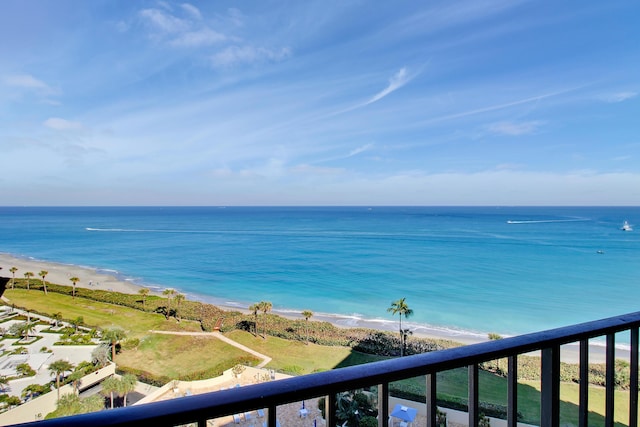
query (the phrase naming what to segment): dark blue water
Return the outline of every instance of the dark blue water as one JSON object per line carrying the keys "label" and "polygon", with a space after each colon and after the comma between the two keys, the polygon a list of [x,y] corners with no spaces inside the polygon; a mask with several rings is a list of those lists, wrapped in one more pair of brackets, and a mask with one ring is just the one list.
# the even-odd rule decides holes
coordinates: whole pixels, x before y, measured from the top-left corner
{"label": "dark blue water", "polygon": [[272,302],[275,309],[346,315],[389,322],[398,321],[385,311],[393,301],[403,297],[414,311],[413,327],[430,326],[509,335],[554,327],[638,310],[640,298],[640,225],[632,232],[620,231],[623,220],[639,225],[640,208],[562,207],[332,207],[328,208],[240,207],[141,207],[40,208],[0,207],[0,252],[44,260],[111,270],[137,283],[161,288],[174,287],[194,298],[244,306],[264,299]]}

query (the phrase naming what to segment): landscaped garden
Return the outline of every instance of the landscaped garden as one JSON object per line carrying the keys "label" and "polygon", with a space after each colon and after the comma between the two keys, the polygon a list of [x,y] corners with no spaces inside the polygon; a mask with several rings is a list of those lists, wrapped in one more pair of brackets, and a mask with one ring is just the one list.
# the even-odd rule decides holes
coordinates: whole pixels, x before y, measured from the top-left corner
{"label": "landscaped garden", "polygon": [[[226,336],[272,358],[268,368],[295,375],[304,374],[395,357],[401,351],[410,354],[447,348],[458,344],[449,341],[409,338],[404,347],[396,334],[371,330],[338,328],[326,322],[317,322],[306,319],[288,319],[266,312],[241,313],[224,311],[200,302],[184,300],[170,310],[168,298],[124,294],[86,289],[77,289],[74,297],[69,287],[49,284],[47,296],[34,284],[28,292],[17,283],[16,289],[7,289],[4,294],[13,304],[46,314],[60,313],[64,319],[83,319],[83,325],[90,328],[121,328],[126,335],[116,344],[119,351],[115,358],[121,372],[133,373],[143,380],[161,384],[172,379],[192,380],[213,377],[239,363],[255,365],[259,360],[214,338],[153,334],[150,330],[179,331],[196,331],[211,330],[218,324]],[[518,359],[522,365],[519,389],[519,410],[522,421],[535,424],[539,417],[539,359],[523,357]],[[484,366],[480,373],[480,395],[485,412],[495,415],[504,415],[507,394],[504,373],[498,362]],[[438,379],[438,397],[441,405],[462,409],[466,406],[466,369],[440,373]],[[568,380],[562,387],[563,404],[561,414],[562,422],[577,424],[575,365],[563,365],[564,377]],[[397,396],[424,401],[425,385],[424,377],[391,384],[391,393]],[[597,385],[590,388],[590,407],[594,424],[600,422],[604,411],[604,393]],[[623,423],[627,393],[621,382],[616,419]],[[598,385],[600,367],[593,365],[593,381]],[[620,377],[624,378],[624,366],[620,366]]]}

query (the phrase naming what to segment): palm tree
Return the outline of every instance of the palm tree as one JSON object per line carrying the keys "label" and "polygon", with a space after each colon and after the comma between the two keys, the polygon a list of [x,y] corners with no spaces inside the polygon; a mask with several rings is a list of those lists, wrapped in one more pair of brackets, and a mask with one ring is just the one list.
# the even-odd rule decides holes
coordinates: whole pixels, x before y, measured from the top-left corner
{"label": "palm tree", "polygon": [[127,406],[126,401],[127,403],[127,396],[130,392],[134,391],[137,383],[137,379],[135,375],[131,374],[126,374],[121,377],[120,381],[121,385],[120,390],[123,396],[124,406]]}
{"label": "palm tree", "polygon": [[409,317],[413,314],[413,310],[409,308],[405,301],[405,297],[398,300],[393,302],[392,302],[390,307],[386,310],[394,315],[399,313],[399,328],[401,343],[400,355],[402,358],[404,351],[406,335],[402,328],[402,316],[404,315],[405,319]]}
{"label": "palm tree", "polygon": [[171,301],[176,292],[173,288],[168,288],[163,291],[163,295],[167,296],[167,302],[166,319],[168,319],[170,315],[171,309]]}
{"label": "palm tree", "polygon": [[75,291],[77,282],[81,280],[79,278],[74,276],[69,279],[72,283],[73,288],[72,291],[72,298],[75,298]]}
{"label": "palm tree", "polygon": [[60,378],[63,373],[70,370],[74,367],[70,362],[61,359],[51,363],[49,366],[50,373],[56,375],[56,386],[58,394],[58,401],[60,398]]}
{"label": "palm tree", "polygon": [[112,410],[114,406],[114,398],[113,394],[118,392],[120,388],[120,381],[113,376],[112,376],[105,379],[101,384],[101,394],[105,396],[110,396],[111,404],[110,406]]}
{"label": "palm tree", "polygon": [[102,336],[103,340],[108,342],[111,346],[112,357],[111,360],[115,362],[116,347],[117,343],[126,337],[125,331],[119,328],[112,328],[103,332]]}
{"label": "palm tree", "polygon": [[12,274],[12,283],[11,288],[13,289],[15,285],[15,274],[18,270],[18,268],[14,266],[9,269],[9,270]]}
{"label": "palm tree", "polygon": [[59,323],[62,319],[63,317],[61,312],[56,312],[51,316],[52,318],[55,322],[55,327],[58,327]]}
{"label": "palm tree", "polygon": [[254,332],[257,337],[258,334],[257,329],[258,317],[258,313],[260,309],[259,303],[255,304],[252,304],[249,308],[249,309],[252,313],[254,317]]}
{"label": "palm tree", "polygon": [[258,303],[258,304],[260,311],[262,311],[264,315],[263,324],[263,338],[266,339],[266,333],[267,313],[271,311],[272,309],[272,303],[267,301],[262,301]]}
{"label": "palm tree", "polygon": [[75,393],[78,393],[79,386],[81,385],[81,380],[86,374],[84,369],[76,369],[69,375],[68,376],[68,380],[72,383],[73,389]]}
{"label": "palm tree", "polygon": [[74,319],[70,322],[75,328],[75,333],[78,333],[79,326],[80,326],[84,323],[84,319],[83,316],[78,316],[78,317]]}
{"label": "palm tree", "polygon": [[138,292],[142,297],[143,309],[144,309],[146,301],[146,297],[149,295],[150,291],[150,289],[146,288],[140,288]]}
{"label": "palm tree", "polygon": [[34,276],[34,273],[32,272],[25,272],[24,275],[25,279],[26,277],[27,284],[27,288],[28,292],[30,290],[29,285],[30,287],[30,283],[29,279]]}
{"label": "palm tree", "polygon": [[5,392],[9,382],[8,378],[6,376],[2,375],[1,377],[0,375],[0,391]]}
{"label": "palm tree", "polygon": [[301,313],[304,318],[305,318],[306,324],[306,343],[308,346],[309,342],[309,334],[308,323],[309,319],[313,316],[313,312],[309,310],[305,310]]}
{"label": "palm tree", "polygon": [[47,290],[46,285],[45,278],[48,274],[48,271],[44,270],[42,270],[37,274],[42,278],[42,282],[45,295],[47,295]]}
{"label": "palm tree", "polygon": [[177,320],[180,320],[179,313],[180,303],[185,300],[185,295],[179,293],[177,294],[176,294],[174,298],[176,305],[175,312],[175,316]]}
{"label": "palm tree", "polygon": [[60,416],[64,416],[75,415],[81,413],[81,400],[79,396],[75,394],[69,393],[65,394],[58,398],[56,409],[56,413]]}

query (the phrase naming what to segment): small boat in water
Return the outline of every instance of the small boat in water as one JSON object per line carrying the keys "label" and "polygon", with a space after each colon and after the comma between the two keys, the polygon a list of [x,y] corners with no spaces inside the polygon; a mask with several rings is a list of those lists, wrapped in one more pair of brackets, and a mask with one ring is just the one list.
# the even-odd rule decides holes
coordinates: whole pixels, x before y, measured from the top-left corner
{"label": "small boat in water", "polygon": [[633,228],[629,225],[628,221],[625,220],[621,228],[622,231],[633,231]]}

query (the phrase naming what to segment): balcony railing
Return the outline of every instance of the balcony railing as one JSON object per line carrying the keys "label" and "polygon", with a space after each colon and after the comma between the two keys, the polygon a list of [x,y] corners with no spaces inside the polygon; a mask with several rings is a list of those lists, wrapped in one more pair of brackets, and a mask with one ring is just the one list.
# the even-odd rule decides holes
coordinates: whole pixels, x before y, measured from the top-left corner
{"label": "balcony railing", "polygon": [[[462,367],[468,368],[468,406],[469,426],[478,427],[479,417],[478,371],[480,363],[508,357],[508,385],[507,426],[515,427],[517,423],[517,356],[534,351],[541,351],[541,402],[540,425],[546,427],[560,427],[560,346],[578,342],[580,359],[579,426],[587,426],[588,397],[589,338],[606,337],[606,362],[605,427],[614,427],[615,337],[619,332],[628,332],[630,345],[630,382],[628,426],[637,427],[638,413],[638,334],[640,323],[640,312],[628,314],[566,327],[471,345],[324,372],[244,387],[136,406],[36,422],[38,426],[158,426],[175,426],[193,423],[201,427],[207,426],[207,420],[264,408],[268,409],[267,427],[276,427],[278,406],[313,398],[327,397],[327,408],[333,408],[338,392],[378,386],[379,427],[386,427],[389,416],[389,383],[419,376],[426,376],[426,427],[436,427],[436,373]],[[336,427],[335,415],[327,410],[326,427]]]}

